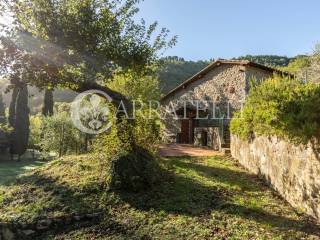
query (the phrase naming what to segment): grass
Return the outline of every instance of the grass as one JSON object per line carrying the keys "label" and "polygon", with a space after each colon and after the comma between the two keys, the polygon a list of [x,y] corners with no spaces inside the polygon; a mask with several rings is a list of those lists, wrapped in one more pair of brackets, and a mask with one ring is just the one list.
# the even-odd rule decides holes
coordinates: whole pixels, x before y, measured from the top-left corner
{"label": "grass", "polygon": [[27,161],[21,160],[23,161],[8,161],[0,162],[0,185],[8,185],[13,181],[19,176],[29,170],[32,170],[37,168],[43,165],[46,162],[40,161]]}
{"label": "grass", "polygon": [[88,222],[53,230],[42,234],[38,239],[318,239],[320,231],[318,227],[314,225],[302,214],[295,211],[286,202],[280,198],[261,181],[238,166],[236,162],[230,158],[224,157],[196,158],[173,158],[163,159],[161,163],[166,172],[160,184],[152,190],[141,193],[111,192],[106,191],[105,172],[99,160],[93,156],[84,155],[79,157],[68,157],[54,161],[20,178],[10,186],[2,187],[0,191],[0,220],[10,220],[20,222],[29,222],[39,219],[73,213],[80,213],[100,211],[104,213],[104,218],[98,221]]}
{"label": "grass", "polygon": [[33,155],[32,150],[28,150],[21,158],[18,162],[16,155],[14,159],[12,159],[8,153],[0,153],[0,186],[3,185],[7,185],[9,184],[22,174],[29,170],[32,170],[37,168],[45,164],[45,161],[38,159],[43,159],[43,158],[40,153],[36,152]]}

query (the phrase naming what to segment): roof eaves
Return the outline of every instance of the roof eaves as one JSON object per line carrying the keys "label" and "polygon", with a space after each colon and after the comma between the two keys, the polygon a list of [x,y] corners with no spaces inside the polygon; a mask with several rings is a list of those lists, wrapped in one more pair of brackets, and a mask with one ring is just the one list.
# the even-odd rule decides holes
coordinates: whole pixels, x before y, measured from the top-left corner
{"label": "roof eaves", "polygon": [[234,64],[239,65],[250,66],[261,69],[271,72],[276,73],[281,75],[285,75],[293,78],[295,77],[294,75],[288,72],[282,71],[275,68],[270,67],[266,66],[246,60],[230,60],[218,59],[185,81],[170,91],[163,97],[162,96],[161,101],[165,100],[168,97],[174,93],[181,89],[185,89],[187,85],[201,78],[215,67],[219,66],[222,64]]}

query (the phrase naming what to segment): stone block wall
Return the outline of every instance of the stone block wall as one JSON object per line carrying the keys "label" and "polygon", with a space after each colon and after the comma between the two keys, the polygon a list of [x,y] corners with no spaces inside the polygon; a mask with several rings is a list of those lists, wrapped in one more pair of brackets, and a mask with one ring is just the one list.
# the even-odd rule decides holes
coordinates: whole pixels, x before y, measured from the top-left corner
{"label": "stone block wall", "polygon": [[171,96],[162,102],[163,105],[168,105],[170,101],[176,109],[182,108],[184,102],[191,102],[195,100],[204,101],[211,101],[216,103],[221,109],[225,111],[224,114],[227,114],[226,110],[227,106],[225,105],[229,102],[231,108],[236,109],[240,109],[241,103],[245,98],[246,94],[245,90],[246,86],[246,75],[244,71],[241,71],[241,66],[236,65],[226,64],[215,68],[200,79],[186,86],[186,88],[179,91],[175,93]]}
{"label": "stone block wall", "polygon": [[207,137],[206,141],[207,143],[206,147],[207,146],[217,151],[219,151],[221,150],[221,146],[219,128],[217,127],[196,127],[194,131],[194,145],[197,146],[201,147],[202,145],[203,138],[202,133],[203,131],[206,132]]}
{"label": "stone block wall", "polygon": [[[245,100],[245,99],[250,87],[250,83],[253,78],[260,82],[269,77],[272,76],[272,73],[264,70],[249,66],[243,66],[235,64],[222,64],[195,81],[185,86],[185,88],[181,89],[162,101],[163,108],[170,105],[176,110],[180,109],[184,107],[184,102],[202,101],[215,103],[215,106],[219,108],[220,116],[224,115],[226,117],[232,117],[229,113],[240,109]],[[180,126],[179,121],[167,115],[164,122],[166,129],[165,135],[168,136],[166,141],[170,143],[172,136],[176,136],[180,131]],[[201,107],[207,108],[212,114],[212,106],[201,105]],[[213,126],[205,126],[209,128]]]}
{"label": "stone block wall", "polygon": [[309,215],[315,218],[320,222],[320,155],[312,144],[304,145],[295,145],[287,142],[276,137],[257,137],[251,141],[243,140],[232,134],[231,139],[231,154],[242,165],[252,173],[263,176],[274,189],[295,208],[303,210]]}

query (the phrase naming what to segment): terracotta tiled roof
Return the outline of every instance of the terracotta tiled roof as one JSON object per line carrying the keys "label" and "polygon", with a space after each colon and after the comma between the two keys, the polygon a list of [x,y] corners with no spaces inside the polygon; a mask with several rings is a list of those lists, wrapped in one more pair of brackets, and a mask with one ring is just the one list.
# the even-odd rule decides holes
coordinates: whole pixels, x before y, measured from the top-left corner
{"label": "terracotta tiled roof", "polygon": [[162,97],[161,101],[165,100],[168,97],[180,90],[185,88],[190,84],[200,79],[208,73],[213,69],[223,64],[230,64],[246,66],[250,66],[264,70],[273,73],[281,75],[288,76],[293,78],[294,76],[293,74],[270,67],[259,64],[246,60],[230,60],[218,59],[196,74],[182,83],[176,87],[163,97]]}

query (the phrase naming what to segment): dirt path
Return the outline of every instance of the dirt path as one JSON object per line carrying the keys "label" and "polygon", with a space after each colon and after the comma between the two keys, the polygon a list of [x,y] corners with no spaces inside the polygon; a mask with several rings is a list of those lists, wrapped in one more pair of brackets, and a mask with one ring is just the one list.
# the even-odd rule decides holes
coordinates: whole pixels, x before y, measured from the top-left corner
{"label": "dirt path", "polygon": [[165,145],[161,145],[159,148],[159,152],[161,156],[165,157],[169,157],[192,156],[196,157],[209,156],[219,156],[223,155],[223,154],[217,151],[212,150],[208,148],[206,148],[196,147],[192,145],[182,144],[169,144]]}

